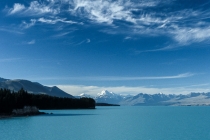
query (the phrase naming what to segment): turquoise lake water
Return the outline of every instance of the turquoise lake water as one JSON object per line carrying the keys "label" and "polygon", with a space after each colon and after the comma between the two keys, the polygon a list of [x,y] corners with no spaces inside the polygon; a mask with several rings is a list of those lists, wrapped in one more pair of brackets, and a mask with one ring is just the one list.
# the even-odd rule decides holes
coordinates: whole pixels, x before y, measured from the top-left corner
{"label": "turquoise lake water", "polygon": [[120,107],[98,107],[94,110],[50,110],[44,111],[55,113],[52,115],[45,115],[29,117],[22,117],[14,118],[0,119],[0,140],[206,140],[210,139],[210,107],[150,107],[134,106],[126,107],[122,106]]}

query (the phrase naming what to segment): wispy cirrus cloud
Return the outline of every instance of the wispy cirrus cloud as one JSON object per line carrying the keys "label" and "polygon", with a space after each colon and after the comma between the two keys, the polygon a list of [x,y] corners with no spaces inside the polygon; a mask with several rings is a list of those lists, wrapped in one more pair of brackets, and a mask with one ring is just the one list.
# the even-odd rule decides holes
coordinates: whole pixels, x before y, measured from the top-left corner
{"label": "wispy cirrus cloud", "polygon": [[58,34],[51,36],[56,38],[57,37],[62,37],[67,35],[72,32],[63,32]]}
{"label": "wispy cirrus cloud", "polygon": [[71,9],[69,9],[70,12],[74,14],[78,14],[86,17],[93,21],[100,23],[103,23],[112,24],[114,20],[127,20],[132,21],[132,19],[130,17],[130,11],[125,9],[125,5],[130,7],[131,5],[132,4],[128,1],[101,1],[95,0],[91,1],[79,0],[74,0],[76,1],[72,1],[71,4],[74,7]]}
{"label": "wispy cirrus cloud", "polygon": [[[6,8],[9,15],[13,15],[18,14],[23,16],[27,16],[34,17],[35,21],[42,23],[49,24],[56,24],[60,23],[71,24],[77,24],[84,25],[78,20],[73,21],[67,18],[70,16],[79,17],[78,19],[82,19],[89,22],[89,24],[95,23],[100,26],[105,24],[107,29],[102,28],[100,31],[110,34],[126,34],[126,36],[132,35],[161,36],[168,36],[173,40],[175,45],[172,46],[176,47],[185,46],[194,43],[209,41],[210,29],[209,31],[210,24],[208,19],[210,18],[210,10],[205,10],[201,7],[210,5],[209,3],[194,6],[194,8],[188,7],[184,8],[180,6],[178,6],[185,2],[170,0],[163,1],[157,0],[142,0],[138,1],[132,0],[127,1],[125,0],[38,0],[40,1],[35,0],[26,5],[19,3],[15,3],[12,8]],[[25,28],[33,27],[34,23],[34,20],[28,23],[24,22]],[[157,49],[157,51],[169,50],[170,48],[165,49],[165,47],[163,48]],[[176,9],[168,8],[172,6],[177,7]],[[65,16],[68,14],[69,16]]]}
{"label": "wispy cirrus cloud", "polygon": [[78,24],[82,25],[84,23],[79,23],[74,21],[68,20],[65,19],[67,18],[60,18],[56,17],[52,18],[53,17],[49,18],[44,18],[42,17],[38,19],[32,19],[28,22],[24,21],[23,20],[20,26],[22,29],[26,29],[30,28],[34,26],[39,22],[39,23],[50,24],[56,24],[60,22],[60,23],[71,24]]}
{"label": "wispy cirrus cloud", "polygon": [[178,42],[183,45],[187,45],[192,43],[195,42],[199,42],[206,41],[210,40],[210,25],[206,27],[201,27],[189,28],[185,27],[187,28],[182,28],[178,30],[172,31],[172,34],[174,34],[174,39]]}
{"label": "wispy cirrus cloud", "polygon": [[[209,40],[209,22],[205,20],[209,18],[210,11],[204,11],[198,5],[197,9],[178,9],[175,11],[169,11],[167,7],[177,3],[173,1],[168,1],[162,4],[161,1],[153,1],[155,0],[148,1],[144,1],[144,0],[136,2],[132,1],[127,1],[119,0],[115,1],[107,0],[101,1],[75,0],[70,2],[73,7],[68,10],[75,15],[83,16],[94,22],[99,23],[105,23],[109,25],[113,25],[118,26],[119,21],[130,23],[133,25],[126,25],[126,28],[124,28],[124,32],[128,32],[131,34],[149,35],[149,36],[153,35],[157,36],[161,35],[170,36],[177,44],[173,46],[177,46],[176,47],[188,45],[192,43],[207,41]],[[123,33],[122,31],[119,32],[118,28],[113,29],[103,30],[102,31],[107,33],[114,34]],[[158,11],[154,9],[161,5],[165,11]],[[169,50],[171,48],[162,48],[157,51]],[[203,20],[204,21],[202,26],[201,24]]]}
{"label": "wispy cirrus cloud", "polygon": [[147,50],[143,50],[139,51],[140,50],[134,50],[134,54],[136,55],[137,54],[148,52],[152,52],[165,51],[173,50],[178,49],[181,47],[176,44],[170,44],[172,45],[168,45],[168,46],[156,49]]}
{"label": "wispy cirrus cloud", "polygon": [[12,9],[11,7],[8,12],[8,14],[11,14],[9,15],[13,14],[23,11],[26,7],[24,5],[17,3],[15,3]]}
{"label": "wispy cirrus cloud", "polygon": [[90,39],[86,39],[76,44],[77,45],[75,46],[80,45],[84,43],[90,43],[92,41]]}
{"label": "wispy cirrus cloud", "polygon": [[58,17],[54,18],[48,19],[41,17],[43,18],[39,18],[37,21],[44,23],[51,24],[55,24],[59,22],[63,23],[72,24],[81,24],[83,23],[74,22],[76,21],[66,20],[66,18],[56,18]]}
{"label": "wispy cirrus cloud", "polygon": [[142,80],[154,80],[169,79],[177,79],[191,77],[195,75],[196,74],[190,73],[184,73],[182,74],[175,75],[169,76],[158,76],[142,77],[113,77],[109,76],[93,77],[71,77],[71,79],[78,80],[98,81],[127,81]]}
{"label": "wispy cirrus cloud", "polygon": [[0,59],[0,62],[13,62],[22,60],[22,58],[3,58],[5,59]]}
{"label": "wispy cirrus cloud", "polygon": [[15,14],[19,14],[27,16],[35,15],[50,14],[54,15],[59,13],[60,11],[59,5],[56,5],[55,1],[50,1],[46,0],[48,1],[37,2],[39,1],[34,1],[30,2],[30,5],[29,6],[25,6],[25,5],[19,3],[15,3],[13,7],[8,9],[8,14],[11,15]]}
{"label": "wispy cirrus cloud", "polygon": [[19,30],[6,27],[0,27],[0,31],[11,33],[16,34],[20,34],[21,35],[25,33],[21,31],[19,31]]}
{"label": "wispy cirrus cloud", "polygon": [[[154,12],[150,13],[144,12],[145,9],[157,6],[162,1],[156,1],[152,0],[146,1],[147,0],[136,1],[116,0],[117,1],[109,0],[99,0],[101,1],[95,0],[70,0],[70,4],[71,6],[68,10],[73,14],[83,16],[95,22],[100,23],[106,23],[111,25],[115,24],[115,21],[121,20],[119,21],[129,22],[138,25],[139,23],[147,25],[149,25],[153,23],[165,23],[166,21],[164,18],[163,20],[159,17],[155,17]],[[134,14],[137,13],[139,12],[142,14]]]}
{"label": "wispy cirrus cloud", "polygon": [[36,23],[37,21],[35,19],[31,19],[29,23],[25,22],[27,21],[22,21],[21,25],[20,26],[21,28],[26,29],[33,27]]}

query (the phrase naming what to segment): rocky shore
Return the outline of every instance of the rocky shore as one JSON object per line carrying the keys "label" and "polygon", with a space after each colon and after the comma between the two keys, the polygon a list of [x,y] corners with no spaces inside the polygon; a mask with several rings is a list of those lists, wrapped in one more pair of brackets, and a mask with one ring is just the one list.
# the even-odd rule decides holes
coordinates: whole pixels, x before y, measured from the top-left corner
{"label": "rocky shore", "polygon": [[24,108],[22,109],[13,109],[12,113],[8,114],[0,114],[0,119],[3,118],[15,117],[28,116],[32,116],[36,115],[47,114],[44,112],[40,112],[38,108],[35,106],[24,106]]}

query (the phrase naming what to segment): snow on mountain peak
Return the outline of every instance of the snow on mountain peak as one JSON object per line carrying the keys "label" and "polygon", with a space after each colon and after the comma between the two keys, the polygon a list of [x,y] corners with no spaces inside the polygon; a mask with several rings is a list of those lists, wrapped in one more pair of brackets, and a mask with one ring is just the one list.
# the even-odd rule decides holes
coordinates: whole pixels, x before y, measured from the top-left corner
{"label": "snow on mountain peak", "polygon": [[83,96],[87,94],[83,93],[78,96]]}
{"label": "snow on mountain peak", "polygon": [[113,93],[108,91],[109,90],[104,90],[102,91],[100,92],[102,93],[98,93],[97,96],[112,96]]}
{"label": "snow on mountain peak", "polygon": [[112,92],[109,92],[108,90],[105,90],[101,91],[101,93],[98,93],[96,98],[120,98],[121,96]]}
{"label": "snow on mountain peak", "polygon": [[83,97],[91,98],[91,96],[87,94],[83,93],[78,96]]}

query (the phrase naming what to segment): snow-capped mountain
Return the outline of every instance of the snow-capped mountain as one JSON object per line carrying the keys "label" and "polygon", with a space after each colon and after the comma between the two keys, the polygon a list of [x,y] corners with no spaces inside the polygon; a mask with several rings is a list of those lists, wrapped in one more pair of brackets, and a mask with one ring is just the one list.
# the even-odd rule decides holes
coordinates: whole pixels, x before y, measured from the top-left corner
{"label": "snow-capped mountain", "polygon": [[[96,102],[97,103],[104,103],[113,104],[117,104],[122,100],[125,98],[128,97],[126,96],[122,95],[116,94],[112,92],[106,91],[108,90],[104,90],[102,91],[95,96],[96,97],[83,93],[77,96],[74,97],[79,98],[85,97],[88,98],[93,98]],[[129,97],[131,96],[129,94],[128,98]]]}
{"label": "snow-capped mountain", "polygon": [[100,94],[99,92],[95,98],[94,98],[97,103],[108,103],[112,104],[129,105],[154,105],[158,104],[163,101],[166,101],[172,98],[174,96],[172,95],[166,95],[161,93],[152,95],[148,94],[145,94],[141,93],[134,96],[132,95],[122,95],[116,94],[112,92],[106,91],[108,90],[103,90]]}
{"label": "snow-capped mountain", "polygon": [[101,93],[98,93],[97,96],[99,98],[116,98],[121,97],[121,96],[112,92],[106,91],[108,90],[105,90],[101,91]]}
{"label": "snow-capped mountain", "polygon": [[80,98],[84,98],[82,97],[87,98],[94,98],[92,96],[84,93],[83,93],[79,95]]}
{"label": "snow-capped mountain", "polygon": [[18,79],[14,80],[5,79],[1,78],[0,81],[0,88],[13,90],[16,91],[20,90],[22,88],[28,92],[30,93],[37,94],[46,94],[51,96],[64,97],[74,98],[73,96],[63,91],[57,87],[56,86],[50,87],[44,86],[36,82],[32,82],[27,80],[22,80]]}
{"label": "snow-capped mountain", "polygon": [[114,104],[118,104],[122,99],[123,101],[123,96],[122,96],[118,94],[116,94],[112,92],[106,91],[108,90],[103,90],[103,92],[102,90],[100,94],[99,92],[95,98],[94,98],[97,103],[105,103]]}

